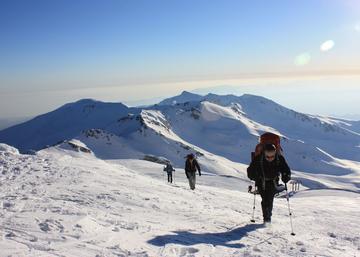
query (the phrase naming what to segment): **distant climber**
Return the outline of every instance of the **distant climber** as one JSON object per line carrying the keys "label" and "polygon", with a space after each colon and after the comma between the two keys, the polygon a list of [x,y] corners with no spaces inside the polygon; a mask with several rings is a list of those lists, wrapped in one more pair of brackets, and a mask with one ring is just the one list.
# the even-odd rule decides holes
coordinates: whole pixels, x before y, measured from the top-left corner
{"label": "distant climber", "polygon": [[169,183],[172,183],[173,181],[173,177],[172,175],[174,171],[175,173],[175,170],[169,161],[164,168],[163,170],[166,172],[167,172],[168,180]]}
{"label": "distant climber", "polygon": [[193,190],[195,189],[196,179],[196,171],[198,171],[200,177],[201,175],[201,170],[200,166],[195,158],[194,154],[188,154],[186,158],[185,167],[185,172],[186,176],[189,181],[189,183],[191,190]]}
{"label": "distant climber", "polygon": [[247,174],[249,178],[254,181],[258,191],[261,196],[262,200],[261,204],[262,208],[264,223],[271,222],[272,213],[274,196],[278,192],[277,187],[278,187],[279,175],[281,174],[282,181],[286,184],[291,178],[291,173],[290,169],[283,156],[279,152],[275,145],[270,143],[264,145],[262,150],[259,154],[254,157],[247,169]]}

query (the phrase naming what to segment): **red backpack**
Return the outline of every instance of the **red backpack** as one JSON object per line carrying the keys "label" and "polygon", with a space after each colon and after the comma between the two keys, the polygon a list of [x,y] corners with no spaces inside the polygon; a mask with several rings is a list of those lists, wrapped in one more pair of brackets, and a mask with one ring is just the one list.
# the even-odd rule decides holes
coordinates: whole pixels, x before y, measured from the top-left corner
{"label": "red backpack", "polygon": [[280,155],[282,155],[282,149],[280,143],[280,136],[276,134],[268,132],[267,132],[263,134],[262,134],[259,139],[259,143],[256,145],[255,150],[255,151],[251,153],[251,159],[253,160],[256,156],[260,155],[263,151],[264,146],[267,144],[273,144],[276,148],[277,153]]}

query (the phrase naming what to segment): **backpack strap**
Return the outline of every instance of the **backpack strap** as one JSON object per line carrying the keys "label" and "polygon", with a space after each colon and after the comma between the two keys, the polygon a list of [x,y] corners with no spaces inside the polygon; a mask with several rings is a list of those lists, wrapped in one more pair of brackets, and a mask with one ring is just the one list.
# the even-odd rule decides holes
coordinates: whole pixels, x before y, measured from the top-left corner
{"label": "backpack strap", "polygon": [[[262,189],[265,190],[266,184],[265,174],[264,169],[264,153],[262,153],[260,160],[260,166],[262,174]],[[276,165],[279,166],[280,164],[280,159],[278,153],[276,153]],[[274,183],[275,185],[276,178],[274,178]]]}
{"label": "backpack strap", "polygon": [[262,153],[260,161],[260,166],[262,174],[262,189],[265,190],[265,179],[264,164],[264,154]]}

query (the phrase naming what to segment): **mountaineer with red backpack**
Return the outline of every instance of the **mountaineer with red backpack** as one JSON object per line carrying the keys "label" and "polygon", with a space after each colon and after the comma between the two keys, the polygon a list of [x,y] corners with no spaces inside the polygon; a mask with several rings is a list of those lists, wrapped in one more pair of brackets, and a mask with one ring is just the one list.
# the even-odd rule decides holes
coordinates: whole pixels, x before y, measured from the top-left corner
{"label": "mountaineer with red backpack", "polygon": [[256,147],[255,152],[252,153],[252,160],[249,167],[247,169],[248,178],[254,181],[258,191],[261,196],[262,200],[261,204],[262,208],[264,223],[271,222],[272,211],[273,207],[273,201],[275,194],[278,192],[277,187],[280,173],[282,181],[286,184],[291,178],[291,172],[289,167],[281,153],[280,138],[279,136],[272,133],[265,133],[260,138],[260,142]]}

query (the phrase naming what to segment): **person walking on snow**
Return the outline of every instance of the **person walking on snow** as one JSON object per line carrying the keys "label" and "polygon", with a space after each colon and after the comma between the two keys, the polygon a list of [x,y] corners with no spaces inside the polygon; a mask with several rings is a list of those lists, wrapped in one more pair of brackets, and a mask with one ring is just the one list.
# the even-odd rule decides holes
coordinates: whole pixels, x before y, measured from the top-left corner
{"label": "person walking on snow", "polygon": [[173,181],[172,172],[174,171],[175,173],[175,170],[169,161],[164,168],[163,170],[166,172],[167,172],[168,180],[169,183],[172,183]]}
{"label": "person walking on snow", "polygon": [[262,153],[254,158],[247,169],[247,174],[249,178],[254,181],[260,195],[261,195],[262,201],[261,203],[264,223],[271,222],[272,211],[273,207],[273,203],[274,197],[277,192],[277,185],[279,178],[280,173],[282,181],[286,184],[291,178],[291,171],[284,157],[277,153],[275,145],[271,144],[266,144]]}
{"label": "person walking on snow", "polygon": [[186,176],[189,181],[189,185],[191,190],[193,190],[195,189],[196,179],[196,171],[198,171],[200,177],[201,175],[201,170],[200,166],[195,158],[194,154],[189,154],[186,159],[185,166],[185,172]]}

